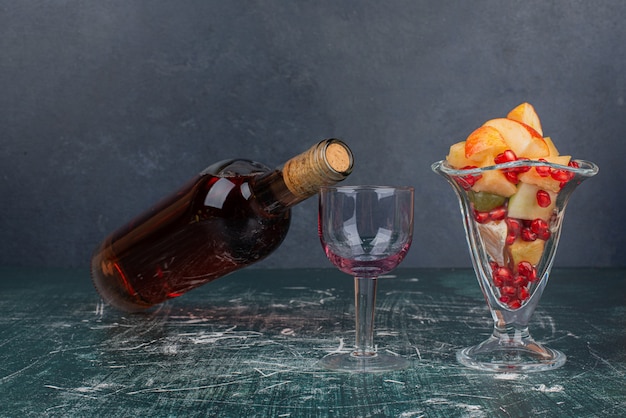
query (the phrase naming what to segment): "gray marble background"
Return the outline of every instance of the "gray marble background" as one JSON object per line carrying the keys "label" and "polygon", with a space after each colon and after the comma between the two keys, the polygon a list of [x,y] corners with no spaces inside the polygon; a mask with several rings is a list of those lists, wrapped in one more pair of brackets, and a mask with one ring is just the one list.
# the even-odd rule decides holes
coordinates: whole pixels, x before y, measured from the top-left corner
{"label": "gray marble background", "polygon": [[[348,184],[371,183],[408,184],[416,186],[415,240],[405,267],[470,266],[458,206],[451,188],[430,170],[431,163],[445,156],[450,144],[463,139],[485,120],[502,115],[524,100],[536,105],[545,133],[554,139],[562,153],[597,162],[602,173],[581,186],[570,201],[556,266],[625,266],[624,175],[618,171],[626,156],[626,28],[626,1],[460,1],[111,1],[0,1],[0,265],[87,266],[93,248],[108,234],[213,162],[230,157],[248,157],[275,167],[324,137],[342,137],[355,152],[356,166]],[[316,234],[316,199],[311,199],[294,209],[292,229],[283,246],[258,267],[328,267]]]}

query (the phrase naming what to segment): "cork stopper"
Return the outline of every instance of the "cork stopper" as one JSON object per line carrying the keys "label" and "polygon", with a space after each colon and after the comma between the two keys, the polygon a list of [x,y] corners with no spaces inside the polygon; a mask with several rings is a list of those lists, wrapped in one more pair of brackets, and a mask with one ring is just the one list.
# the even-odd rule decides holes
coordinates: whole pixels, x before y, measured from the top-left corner
{"label": "cork stopper", "polygon": [[283,176],[285,184],[291,193],[300,198],[306,198],[317,193],[321,186],[334,184],[344,179],[351,173],[353,166],[353,155],[347,145],[339,139],[325,139],[305,152],[287,161],[283,168]]}

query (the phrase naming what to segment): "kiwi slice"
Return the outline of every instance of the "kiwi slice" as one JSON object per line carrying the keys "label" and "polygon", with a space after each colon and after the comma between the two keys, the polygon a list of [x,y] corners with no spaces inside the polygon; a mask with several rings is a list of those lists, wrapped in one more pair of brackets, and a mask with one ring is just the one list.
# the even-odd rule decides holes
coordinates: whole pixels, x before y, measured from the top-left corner
{"label": "kiwi slice", "polygon": [[476,192],[470,191],[469,196],[470,200],[473,204],[475,210],[482,212],[489,211],[504,204],[506,200],[506,197],[495,194],[484,192]]}

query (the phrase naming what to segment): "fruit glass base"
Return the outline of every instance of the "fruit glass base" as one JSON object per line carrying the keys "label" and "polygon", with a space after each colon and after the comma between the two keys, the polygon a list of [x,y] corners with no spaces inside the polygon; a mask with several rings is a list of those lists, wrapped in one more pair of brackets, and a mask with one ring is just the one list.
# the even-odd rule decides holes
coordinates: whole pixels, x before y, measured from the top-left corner
{"label": "fruit glass base", "polygon": [[566,356],[562,352],[542,346],[530,338],[513,344],[504,344],[497,338],[493,336],[480,344],[457,351],[457,361],[466,366],[474,369],[493,372],[524,373],[551,370],[562,366],[566,361]]}
{"label": "fruit glass base", "polygon": [[332,370],[356,373],[369,373],[393,371],[405,369],[410,366],[409,360],[399,356],[382,353],[376,353],[372,355],[356,355],[353,353],[344,353],[342,354],[335,354],[324,357],[320,361],[321,366],[327,369]]}

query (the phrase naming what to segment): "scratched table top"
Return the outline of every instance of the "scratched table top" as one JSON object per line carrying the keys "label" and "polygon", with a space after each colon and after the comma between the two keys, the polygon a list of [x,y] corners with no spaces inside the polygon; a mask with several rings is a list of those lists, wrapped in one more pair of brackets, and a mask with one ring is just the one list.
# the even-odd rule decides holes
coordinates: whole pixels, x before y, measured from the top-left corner
{"label": "scratched table top", "polygon": [[379,281],[375,340],[380,350],[388,350],[408,357],[413,364],[408,370],[376,374],[348,374],[322,370],[317,362],[327,354],[350,348],[354,337],[353,287],[351,278],[333,269],[303,270],[245,270],[216,281],[142,314],[125,314],[103,305],[91,284],[87,270],[0,269],[0,416],[110,416],[192,416],[305,417],[309,416],[482,417],[589,417],[626,416],[626,270],[556,269],[529,327],[534,338],[566,353],[568,363],[554,371],[525,374],[478,372],[456,364],[456,350],[482,341],[491,331],[492,323],[472,270],[401,269]]}

